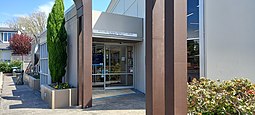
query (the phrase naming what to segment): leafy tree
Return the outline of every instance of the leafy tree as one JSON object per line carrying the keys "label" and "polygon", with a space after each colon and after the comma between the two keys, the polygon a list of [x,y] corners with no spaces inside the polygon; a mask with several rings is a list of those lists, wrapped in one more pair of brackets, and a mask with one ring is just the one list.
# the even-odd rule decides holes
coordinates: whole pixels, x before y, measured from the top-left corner
{"label": "leafy tree", "polygon": [[47,16],[45,12],[35,12],[27,16],[23,16],[15,18],[6,22],[7,25],[11,28],[17,29],[18,30],[22,33],[27,35],[31,37],[35,40],[35,43],[39,43],[38,37],[46,28],[47,20]]}
{"label": "leafy tree", "polygon": [[49,65],[50,73],[52,78],[52,82],[55,83],[60,83],[62,82],[62,78],[65,74],[66,70],[65,70],[67,63],[67,50],[66,52],[67,44],[67,34],[64,26],[65,24],[64,11],[64,7],[63,0],[56,0],[51,12],[49,15],[47,25],[47,44],[49,57]]}
{"label": "leafy tree", "polygon": [[24,34],[14,34],[14,35],[10,40],[10,46],[13,51],[14,54],[18,54],[22,56],[22,62],[23,60],[23,55],[25,55],[29,54],[29,53],[31,50],[31,43],[32,39],[28,36]]}

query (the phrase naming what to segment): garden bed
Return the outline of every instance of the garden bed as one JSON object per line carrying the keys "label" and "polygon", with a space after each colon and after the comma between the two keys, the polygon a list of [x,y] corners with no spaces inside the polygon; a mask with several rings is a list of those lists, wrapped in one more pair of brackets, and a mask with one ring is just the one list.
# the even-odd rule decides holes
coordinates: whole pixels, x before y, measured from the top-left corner
{"label": "garden bed", "polygon": [[54,109],[63,108],[67,108],[72,106],[76,106],[77,104],[77,90],[76,88],[60,89],[55,89],[48,85],[41,85],[41,96],[42,100],[43,100],[48,103],[50,108]]}
{"label": "garden bed", "polygon": [[40,90],[40,79],[34,77],[27,74],[24,74],[24,84],[28,85],[29,87],[35,90],[41,91]]}

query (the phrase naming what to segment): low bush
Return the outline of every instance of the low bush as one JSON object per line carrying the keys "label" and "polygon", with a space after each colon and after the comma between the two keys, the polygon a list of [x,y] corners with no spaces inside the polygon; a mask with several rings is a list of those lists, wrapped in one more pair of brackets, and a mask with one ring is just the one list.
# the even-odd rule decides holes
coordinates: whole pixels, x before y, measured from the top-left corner
{"label": "low bush", "polygon": [[11,73],[12,71],[12,67],[17,67],[19,70],[21,68],[22,62],[18,61],[13,61],[9,62],[0,62],[0,71],[6,73]]}
{"label": "low bush", "polygon": [[6,73],[10,73],[12,68],[11,68],[7,62],[0,62],[0,71]]}
{"label": "low bush", "polygon": [[22,63],[21,61],[11,61],[10,63],[10,67],[18,67],[16,68],[21,69]]}
{"label": "low bush", "polygon": [[67,83],[62,83],[56,84],[58,83],[54,83],[50,85],[52,88],[57,89],[63,89],[74,88],[71,86]]}
{"label": "low bush", "polygon": [[250,82],[249,80],[245,79],[238,79],[236,78],[232,80],[228,81],[222,81],[224,82],[209,80],[211,79],[202,78],[199,80],[194,79],[191,83],[188,84],[188,107],[189,113],[201,115],[201,114],[210,115],[252,115],[255,111],[255,85]]}

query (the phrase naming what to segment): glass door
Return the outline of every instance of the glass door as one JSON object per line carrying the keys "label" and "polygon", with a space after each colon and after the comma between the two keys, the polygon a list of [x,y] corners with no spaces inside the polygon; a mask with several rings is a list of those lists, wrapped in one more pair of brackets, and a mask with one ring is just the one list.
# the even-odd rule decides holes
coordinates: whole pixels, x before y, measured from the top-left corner
{"label": "glass door", "polygon": [[133,67],[134,69],[133,63],[133,59],[134,55],[132,46],[116,45],[95,45],[94,43],[92,54],[93,52],[92,63],[92,83],[93,89],[108,89],[129,88],[133,88]]}
{"label": "glass door", "polygon": [[133,87],[133,47],[125,46],[106,46],[105,49],[105,74],[106,78],[105,83],[105,88],[108,89],[113,89],[127,87]]}
{"label": "glass door", "polygon": [[105,79],[104,66],[105,68],[104,63],[104,45],[94,45],[92,51],[92,83],[93,89],[104,89],[105,85]]}

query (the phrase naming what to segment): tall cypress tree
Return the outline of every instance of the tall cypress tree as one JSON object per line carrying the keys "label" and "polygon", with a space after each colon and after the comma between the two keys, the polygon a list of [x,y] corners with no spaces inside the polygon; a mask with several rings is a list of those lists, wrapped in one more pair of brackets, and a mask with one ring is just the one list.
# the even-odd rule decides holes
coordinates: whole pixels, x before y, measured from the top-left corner
{"label": "tall cypress tree", "polygon": [[50,14],[49,15],[47,23],[47,42],[48,56],[50,73],[52,82],[55,83],[60,83],[62,82],[62,78],[65,74],[66,73],[67,57],[67,34],[65,28],[64,7],[63,0],[55,0],[55,3]]}

